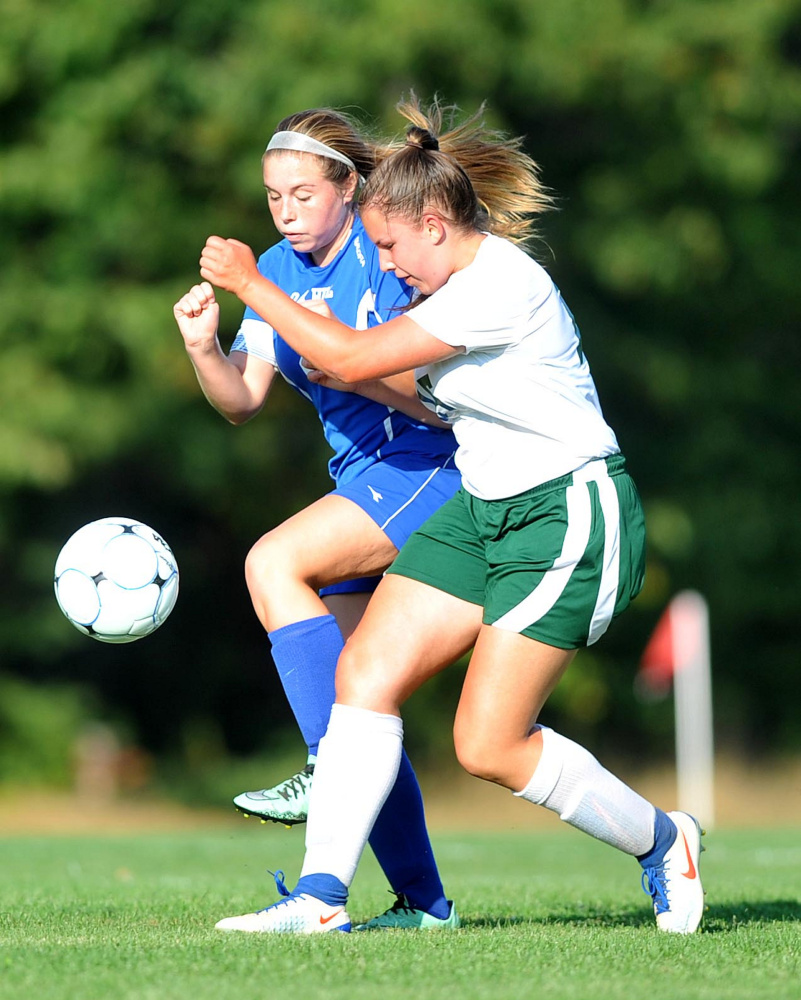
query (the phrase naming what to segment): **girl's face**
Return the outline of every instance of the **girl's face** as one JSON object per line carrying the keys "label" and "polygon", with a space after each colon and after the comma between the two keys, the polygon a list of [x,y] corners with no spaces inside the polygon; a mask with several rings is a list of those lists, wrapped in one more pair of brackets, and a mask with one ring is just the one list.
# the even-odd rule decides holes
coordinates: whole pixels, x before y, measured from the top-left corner
{"label": "girl's face", "polygon": [[263,157],[263,179],[274,224],[283,237],[287,239],[295,250],[310,254],[318,266],[328,264],[335,257],[351,226],[356,177],[352,173],[346,185],[337,185],[325,177],[317,160],[301,153],[295,154],[282,153]]}
{"label": "girl's face", "polygon": [[361,210],[361,219],[370,238],[378,250],[381,270],[393,272],[408,285],[418,289],[422,295],[430,295],[444,285],[455,269],[446,237],[445,228],[435,216],[426,216],[420,225],[395,216],[388,217],[378,208],[367,207]]}

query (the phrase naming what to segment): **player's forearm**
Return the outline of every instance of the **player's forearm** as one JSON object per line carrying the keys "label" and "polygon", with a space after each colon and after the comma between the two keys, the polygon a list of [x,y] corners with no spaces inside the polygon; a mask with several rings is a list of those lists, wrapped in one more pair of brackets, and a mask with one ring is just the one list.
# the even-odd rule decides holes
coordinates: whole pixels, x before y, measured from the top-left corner
{"label": "player's forearm", "polygon": [[282,338],[313,367],[346,385],[383,377],[380,359],[376,357],[376,342],[375,331],[356,330],[334,318],[323,317],[294,302],[273,283],[259,275],[237,289],[236,293],[242,302],[280,331]]}
{"label": "player's forearm", "polygon": [[321,316],[294,301],[260,273],[251,249],[237,240],[212,235],[208,237],[200,258],[200,274],[204,280],[231,292],[280,333],[282,338],[315,368],[346,384],[384,377],[415,366],[410,364],[399,364],[396,358],[381,358],[374,331],[355,330],[335,319]]}
{"label": "player's forearm", "polygon": [[225,356],[216,337],[212,343],[186,349],[196,374],[200,386],[209,403],[232,424],[242,424],[258,413],[265,400],[256,400],[245,382],[242,372]]}
{"label": "player's forearm", "polygon": [[421,402],[417,394],[413,372],[407,372],[385,378],[359,383],[355,388],[358,393],[374,401],[399,411],[426,425],[448,430],[449,425],[441,420]]}

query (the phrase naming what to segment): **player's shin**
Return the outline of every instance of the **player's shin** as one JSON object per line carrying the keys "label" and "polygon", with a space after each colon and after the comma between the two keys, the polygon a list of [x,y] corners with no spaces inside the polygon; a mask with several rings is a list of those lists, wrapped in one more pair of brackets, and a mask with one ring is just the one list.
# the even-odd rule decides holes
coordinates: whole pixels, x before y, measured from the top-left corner
{"label": "player's shin", "polygon": [[403,729],[401,718],[336,703],[332,709],[328,730],[320,744],[311,795],[306,835],[306,851],[301,876],[323,873],[335,876],[346,886],[350,885],[363,850],[376,819],[396,779],[401,758]]}
{"label": "player's shin", "polygon": [[639,856],[650,850],[654,844],[655,807],[602,766],[593,755],[576,743],[545,727],[540,727],[543,741],[542,755],[533,776],[524,789],[513,794],[558,813],[562,820],[628,854]]}
{"label": "player's shin", "polygon": [[288,700],[310,752],[316,754],[319,741],[325,731],[335,696],[334,680],[337,661],[344,645],[339,627],[333,614],[297,622],[270,632],[272,658]]}
{"label": "player's shin", "polygon": [[419,785],[411,763],[404,751],[401,757],[399,772],[393,787],[375,823],[368,841],[394,892],[407,900],[413,908],[421,910],[438,920],[448,919],[452,908],[446,897],[427,830],[423,803]]}

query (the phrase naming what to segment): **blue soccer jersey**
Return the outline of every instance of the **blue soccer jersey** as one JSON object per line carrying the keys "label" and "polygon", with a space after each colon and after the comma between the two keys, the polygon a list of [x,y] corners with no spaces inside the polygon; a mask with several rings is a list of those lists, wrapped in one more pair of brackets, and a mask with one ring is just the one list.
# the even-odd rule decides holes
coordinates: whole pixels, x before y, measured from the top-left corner
{"label": "blue soccer jersey", "polygon": [[[338,391],[310,382],[300,362],[300,356],[280,337],[279,333],[248,307],[230,351],[245,352],[273,364],[294,389],[313,403],[323,426],[325,436],[334,453],[329,463],[329,473],[338,486],[345,485],[375,463],[396,454],[410,452],[437,461],[451,455],[456,447],[452,432],[426,426],[408,416],[355,393]],[[262,254],[258,263],[259,271],[298,302],[323,299],[339,320],[356,329],[374,328],[393,316],[409,301],[410,289],[393,274],[380,271],[377,250],[367,236],[357,214],[348,241],[332,262],[325,266],[316,266],[309,254],[296,252],[285,239]]]}

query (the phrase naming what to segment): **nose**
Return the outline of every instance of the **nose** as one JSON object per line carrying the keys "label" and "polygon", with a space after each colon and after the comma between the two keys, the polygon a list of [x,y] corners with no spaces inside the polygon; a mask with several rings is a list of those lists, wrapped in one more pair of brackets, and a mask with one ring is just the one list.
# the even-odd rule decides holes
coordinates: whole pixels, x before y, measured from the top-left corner
{"label": "nose", "polygon": [[290,199],[282,198],[280,206],[280,218],[282,222],[286,223],[295,219],[296,215],[295,209]]}
{"label": "nose", "polygon": [[384,272],[390,272],[395,270],[395,265],[390,256],[388,251],[379,248],[379,263],[380,269]]}

